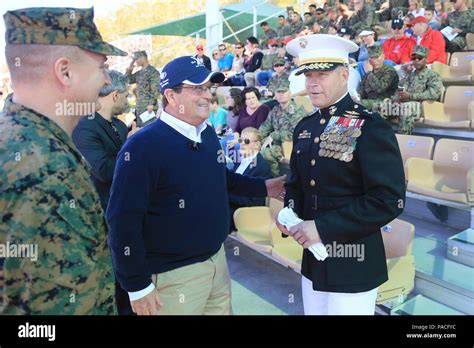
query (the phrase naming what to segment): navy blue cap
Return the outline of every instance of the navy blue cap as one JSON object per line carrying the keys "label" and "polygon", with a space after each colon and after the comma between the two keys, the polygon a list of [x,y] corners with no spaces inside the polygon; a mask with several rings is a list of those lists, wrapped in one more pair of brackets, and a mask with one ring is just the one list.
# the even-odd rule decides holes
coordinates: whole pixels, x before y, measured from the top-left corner
{"label": "navy blue cap", "polygon": [[183,56],[175,59],[166,64],[160,75],[160,90],[162,94],[166,88],[167,89],[172,88],[181,84],[196,85],[202,85],[209,81],[213,83],[222,83],[225,79],[224,73],[216,72],[212,72],[207,69],[204,64],[194,57],[190,56]]}

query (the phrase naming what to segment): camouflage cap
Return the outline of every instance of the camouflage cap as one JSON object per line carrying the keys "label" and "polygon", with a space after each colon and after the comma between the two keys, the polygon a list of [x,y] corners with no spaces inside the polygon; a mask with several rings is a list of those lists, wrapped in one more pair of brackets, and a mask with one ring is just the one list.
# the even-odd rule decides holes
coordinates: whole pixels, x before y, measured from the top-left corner
{"label": "camouflage cap", "polygon": [[138,58],[143,56],[143,57],[147,58],[147,54],[146,51],[141,50],[143,51],[137,51],[133,53],[133,58],[134,60],[138,59]]}
{"label": "camouflage cap", "polygon": [[277,84],[275,90],[277,92],[286,92],[290,90],[290,83],[288,79],[280,79]]}
{"label": "camouflage cap", "polygon": [[105,55],[120,56],[126,56],[127,53],[105,42],[102,38],[94,22],[94,12],[93,8],[86,9],[70,8],[36,7],[38,8],[25,8],[12,11],[8,11],[3,15],[6,29],[5,40],[7,44],[29,45],[33,44],[46,45],[57,45],[76,46],[92,52]]}
{"label": "camouflage cap", "polygon": [[280,57],[278,58],[276,58],[273,63],[273,66],[280,65],[280,66],[284,66],[285,64],[285,59]]}
{"label": "camouflage cap", "polygon": [[380,56],[383,52],[382,46],[380,45],[372,45],[374,46],[370,46],[367,48],[368,52],[368,57],[371,58],[376,58]]}
{"label": "camouflage cap", "polygon": [[412,55],[417,55],[425,58],[428,57],[429,52],[429,48],[419,45],[418,45],[414,46],[411,56]]}

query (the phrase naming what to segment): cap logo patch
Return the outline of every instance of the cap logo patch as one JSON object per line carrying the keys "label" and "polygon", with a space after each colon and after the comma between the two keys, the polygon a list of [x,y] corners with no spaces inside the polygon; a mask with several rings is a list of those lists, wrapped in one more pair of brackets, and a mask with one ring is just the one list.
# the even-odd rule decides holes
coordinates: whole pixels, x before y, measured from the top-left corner
{"label": "cap logo patch", "polygon": [[302,37],[299,41],[299,44],[301,48],[305,48],[306,47],[308,42],[307,39],[303,38]]}

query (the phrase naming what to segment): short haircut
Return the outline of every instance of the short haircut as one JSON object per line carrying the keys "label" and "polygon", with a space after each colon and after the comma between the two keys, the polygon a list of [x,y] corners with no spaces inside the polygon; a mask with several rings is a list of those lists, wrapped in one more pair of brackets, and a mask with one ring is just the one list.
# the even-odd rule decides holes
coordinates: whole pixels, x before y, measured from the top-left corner
{"label": "short haircut", "polygon": [[269,25],[267,24],[269,23],[265,21],[260,24],[261,27]]}
{"label": "short haircut", "polygon": [[257,38],[252,36],[250,37],[248,37],[247,40],[248,41],[252,44],[257,45],[259,45],[259,42]]}
{"label": "short haircut", "polygon": [[58,58],[65,57],[75,62],[80,61],[83,53],[79,47],[62,45],[42,45],[38,44],[26,45],[7,44],[5,48],[5,54],[8,67],[11,77],[13,86],[16,81],[27,82],[29,83],[39,81],[51,70],[51,67]]}
{"label": "short haircut", "polygon": [[308,15],[311,16],[313,15],[309,12],[304,12],[304,15]]}
{"label": "short haircut", "polygon": [[115,91],[118,91],[119,93],[123,93],[127,91],[128,89],[128,79],[127,75],[121,73],[115,70],[112,70],[108,71],[111,80],[111,84],[106,85],[105,84],[99,92],[99,97],[104,97]]}
{"label": "short haircut", "polygon": [[247,87],[243,89],[241,93],[243,102],[245,102],[246,98],[246,94],[254,92],[256,96],[259,101],[261,97],[261,95],[258,89],[257,88],[252,86],[253,87]]}
{"label": "short haircut", "polygon": [[309,8],[315,8],[316,10],[317,6],[315,4],[311,4],[310,3]]}
{"label": "short haircut", "polygon": [[224,43],[222,43],[217,46],[219,47],[223,47],[227,48],[226,44]]}
{"label": "short haircut", "polygon": [[284,15],[279,15],[278,18],[281,18],[286,19]]}

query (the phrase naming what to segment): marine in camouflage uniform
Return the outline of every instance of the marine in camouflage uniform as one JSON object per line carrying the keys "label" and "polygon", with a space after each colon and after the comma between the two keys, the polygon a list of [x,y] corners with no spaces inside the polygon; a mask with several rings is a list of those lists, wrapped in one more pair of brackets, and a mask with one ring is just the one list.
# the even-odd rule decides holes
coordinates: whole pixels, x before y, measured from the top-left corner
{"label": "marine in camouflage uniform", "polygon": [[[282,81],[288,81],[289,77],[289,73],[287,70],[283,70],[280,75],[277,73],[272,76],[269,80],[269,81],[267,85],[267,89],[271,94],[272,92],[272,96],[275,96],[276,92],[276,88],[280,85]],[[285,66],[285,62],[284,58],[278,57],[274,60],[273,65],[274,66],[276,65]]]}
{"label": "marine in camouflage uniform", "polygon": [[415,70],[410,73],[400,82],[400,87],[404,88],[404,92],[400,92],[389,100],[384,101],[380,106],[380,113],[383,118],[399,117],[399,134],[411,134],[416,120],[422,116],[421,102],[427,100],[435,101],[440,99],[443,89],[442,78],[434,71],[426,67],[426,59],[428,56],[429,48],[418,45],[413,48],[412,57],[415,61]]}
{"label": "marine in camouflage uniform", "polygon": [[[34,315],[81,314],[115,314],[114,291],[114,279],[111,257],[107,242],[107,226],[98,196],[90,179],[90,170],[66,131],[48,117],[36,111],[9,100],[0,117],[0,186],[0,209],[2,216],[0,227],[0,244],[37,246],[38,259],[6,257],[0,267],[4,275],[4,283],[0,285],[0,314]],[[36,44],[74,46],[102,55],[126,55],[126,53],[104,42],[93,22],[93,9],[55,8],[29,8],[8,12],[4,15],[7,46]],[[87,39],[83,36],[84,30],[89,33]]]}
{"label": "marine in camouflage uniform", "polygon": [[368,4],[364,4],[363,8],[359,11],[353,14],[351,18],[349,19],[348,24],[352,29],[354,33],[358,34],[366,28],[371,28],[378,23],[378,22],[374,8]]}
{"label": "marine in camouflage uniform", "polygon": [[138,116],[147,110],[147,105],[152,105],[155,112],[158,110],[158,98],[160,94],[160,73],[156,68],[148,64],[147,55],[145,51],[139,51],[134,53],[133,60],[137,60],[142,56],[145,61],[145,66],[140,70],[132,74],[133,62],[127,70],[127,74],[129,78],[129,82],[132,84],[136,84],[136,106],[137,126],[141,127],[143,124]]}
{"label": "marine in camouflage uniform", "polygon": [[396,19],[398,18],[403,19],[407,14],[409,5],[408,0],[389,0],[389,8],[380,13],[379,18],[380,21],[386,21]]}
{"label": "marine in camouflage uniform", "polygon": [[399,79],[398,75],[394,68],[383,64],[383,59],[382,46],[378,45],[368,47],[369,58],[377,59],[382,61],[380,68],[379,68],[367,73],[363,78],[358,88],[358,92],[361,99],[360,103],[367,109],[377,111],[381,103],[385,98],[389,98],[393,96],[397,90]]}
{"label": "marine in camouflage uniform", "polygon": [[470,8],[463,11],[453,11],[449,13],[446,22],[445,26],[449,26],[455,29],[459,29],[463,31],[460,33],[451,41],[445,38],[446,46],[446,50],[451,53],[453,52],[462,51],[466,46],[466,37],[467,33],[474,33],[474,9]]}
{"label": "marine in camouflage uniform", "polygon": [[272,139],[272,145],[260,151],[265,160],[270,164],[273,176],[279,176],[279,164],[283,156],[281,145],[286,141],[291,141],[294,129],[300,120],[307,115],[307,114],[303,107],[297,105],[291,98],[289,81],[282,79],[274,91],[278,93],[289,93],[288,97],[290,102],[285,105],[278,104],[271,110],[266,120],[262,124],[259,129],[260,134],[263,138],[267,138],[269,135]]}

